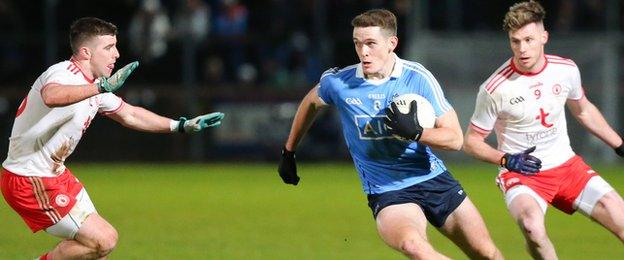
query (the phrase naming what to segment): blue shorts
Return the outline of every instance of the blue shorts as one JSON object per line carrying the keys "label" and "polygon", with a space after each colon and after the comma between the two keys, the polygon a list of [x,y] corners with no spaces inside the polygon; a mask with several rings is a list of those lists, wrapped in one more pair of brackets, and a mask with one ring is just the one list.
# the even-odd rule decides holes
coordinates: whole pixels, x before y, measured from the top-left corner
{"label": "blue shorts", "polygon": [[372,211],[375,219],[379,212],[384,208],[393,205],[409,203],[414,203],[421,207],[428,221],[436,227],[441,227],[445,222],[447,218],[463,201],[467,197],[461,186],[451,175],[447,170],[441,174],[431,179],[400,190],[390,191],[378,194],[372,194],[368,195],[368,204]]}

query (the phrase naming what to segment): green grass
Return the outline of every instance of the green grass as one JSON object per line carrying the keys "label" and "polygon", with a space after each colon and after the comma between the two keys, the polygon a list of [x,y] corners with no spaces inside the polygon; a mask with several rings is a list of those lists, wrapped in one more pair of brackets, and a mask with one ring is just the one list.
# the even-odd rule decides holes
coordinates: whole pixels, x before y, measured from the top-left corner
{"label": "green grass", "polygon": [[[276,173],[276,165],[265,164],[225,163],[221,164],[95,164],[73,165],[72,170],[85,185],[100,214],[116,227],[120,235],[118,246],[110,258],[115,259],[402,259],[401,255],[388,248],[379,238],[356,173],[351,164],[301,164],[299,170],[302,180],[298,187],[282,184]],[[501,194],[494,184],[495,168],[481,164],[467,165],[450,165],[450,167],[482,214],[496,243],[508,259],[528,259],[521,235],[505,209]],[[621,242],[601,227],[579,214],[569,216],[549,207],[547,218],[548,231],[561,259],[623,259],[624,251]],[[0,259],[28,259],[52,248],[59,240],[41,232],[33,235],[18,216],[2,201],[0,207]],[[431,227],[428,233],[435,248],[455,259],[467,259],[456,247]],[[618,190],[623,190],[624,178],[617,167],[595,167]]]}

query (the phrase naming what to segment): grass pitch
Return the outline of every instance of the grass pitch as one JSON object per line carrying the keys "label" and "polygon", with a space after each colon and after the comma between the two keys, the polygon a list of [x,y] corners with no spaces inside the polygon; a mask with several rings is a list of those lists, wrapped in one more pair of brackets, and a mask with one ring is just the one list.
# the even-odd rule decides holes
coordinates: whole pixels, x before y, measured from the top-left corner
{"label": "grass pitch", "polygon": [[[276,172],[276,164],[223,163],[219,164],[94,164],[69,165],[73,172],[85,185],[100,214],[116,227],[120,235],[120,240],[110,259],[402,259],[401,255],[388,248],[379,238],[358,179],[352,164],[299,164],[299,175],[303,178],[298,186],[283,185]],[[494,184],[495,167],[477,163],[473,165],[450,164],[449,168],[465,189],[482,214],[495,241],[507,259],[530,259],[524,248],[524,242],[517,227],[505,209],[501,194]],[[549,233],[561,259],[624,259],[624,247],[611,233],[579,214],[569,216],[549,207],[546,221]],[[0,202],[0,259],[26,259],[35,257],[52,248],[59,240],[42,232],[32,235],[19,217],[4,202]],[[430,226],[429,235],[434,247],[454,259],[466,259],[459,249]],[[624,191],[624,178],[621,167],[595,167],[619,192]]]}

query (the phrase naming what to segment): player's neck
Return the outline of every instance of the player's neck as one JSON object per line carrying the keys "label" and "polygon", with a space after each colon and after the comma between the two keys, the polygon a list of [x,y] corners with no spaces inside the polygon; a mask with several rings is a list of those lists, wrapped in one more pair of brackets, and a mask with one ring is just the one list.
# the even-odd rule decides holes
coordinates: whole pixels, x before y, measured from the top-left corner
{"label": "player's neck", "polygon": [[74,55],[72,55],[70,59],[73,63],[75,63],[78,68],[80,69],[84,76],[88,77],[89,78],[94,78],[94,76],[90,69],[90,67],[89,60],[83,59]]}
{"label": "player's neck", "polygon": [[380,72],[368,74],[365,74],[365,78],[369,80],[382,80],[391,75],[394,69],[394,67],[396,63],[396,56],[392,55],[392,56],[384,66],[384,68]]}

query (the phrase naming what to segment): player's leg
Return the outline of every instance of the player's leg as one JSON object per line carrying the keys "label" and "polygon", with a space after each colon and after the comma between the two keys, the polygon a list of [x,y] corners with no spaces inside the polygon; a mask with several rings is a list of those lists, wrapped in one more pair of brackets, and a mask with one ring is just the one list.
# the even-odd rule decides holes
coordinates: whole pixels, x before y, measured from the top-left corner
{"label": "player's leg", "polygon": [[591,217],[596,221],[606,228],[619,238],[624,243],[624,214],[622,214],[624,211],[624,201],[618,193],[614,191],[610,191],[601,198],[595,206],[592,212]]}
{"label": "player's leg", "polygon": [[54,248],[48,255],[53,259],[72,259],[76,258],[83,259],[97,259],[102,258],[109,254],[115,246],[117,241],[117,232],[112,226],[97,213],[93,204],[85,189],[82,189],[76,197],[76,203],[67,215],[63,217],[60,221],[52,226],[45,229],[46,233],[65,239]]}
{"label": "player's leg", "polygon": [[621,213],[624,212],[624,201],[620,195],[600,176],[593,176],[587,183],[580,194],[574,202],[574,207],[583,214],[590,217],[613,233],[617,237],[624,242],[624,215]]}
{"label": "player's leg", "polygon": [[558,259],[553,245],[547,235],[545,226],[544,217],[546,210],[547,204],[540,196],[527,186],[519,185],[512,188],[506,192],[505,196],[510,214],[518,224],[525,238],[529,252],[534,259]]}
{"label": "player's leg", "polygon": [[108,254],[110,254],[116,245],[118,236],[116,231],[109,223],[96,213],[93,213],[87,217],[78,231],[74,239],[67,239],[58,244],[48,255],[53,259],[105,259]]}
{"label": "player's leg", "polygon": [[442,233],[450,239],[471,259],[503,259],[502,254],[495,245],[480,214],[472,202],[466,197],[462,203],[450,214],[441,228],[439,228]]}
{"label": "player's leg", "polygon": [[429,242],[426,235],[427,220],[421,208],[417,205],[413,203],[392,205],[384,208],[378,213],[376,220],[378,233],[386,244],[401,252],[412,259],[447,259],[449,258],[436,251]]}

